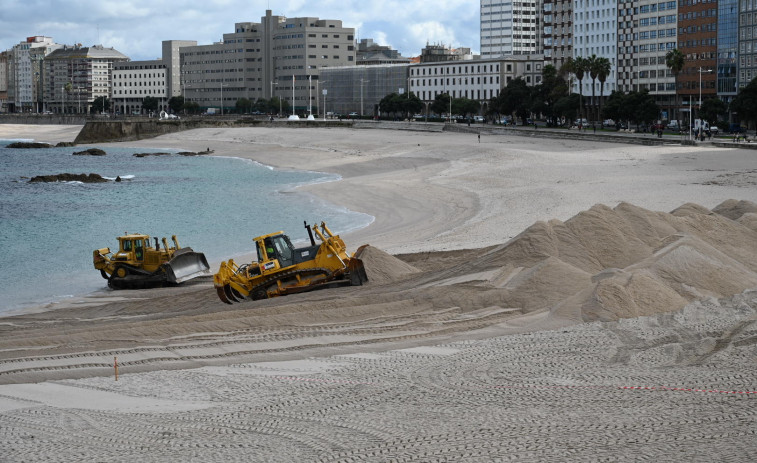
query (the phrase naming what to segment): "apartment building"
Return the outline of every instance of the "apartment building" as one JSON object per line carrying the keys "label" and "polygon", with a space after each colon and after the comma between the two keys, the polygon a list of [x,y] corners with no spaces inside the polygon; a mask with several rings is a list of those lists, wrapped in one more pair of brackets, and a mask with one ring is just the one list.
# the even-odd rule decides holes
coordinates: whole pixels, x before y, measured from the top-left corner
{"label": "apartment building", "polygon": [[42,64],[44,57],[63,46],[54,42],[52,38],[43,36],[33,36],[18,44],[8,51],[8,107],[10,112],[39,112],[43,111],[42,92],[44,75],[42,71]]}
{"label": "apartment building", "polygon": [[[685,55],[685,65],[678,78],[678,90],[681,100],[681,112],[688,112],[691,107],[699,104],[700,100],[715,97],[717,93],[716,84],[718,21],[718,4],[716,0],[678,0],[678,49]],[[676,1],[666,2],[672,9],[676,9]]]}
{"label": "apartment building", "polygon": [[289,18],[273,15],[270,9],[259,23],[246,22],[235,24],[235,32],[223,35],[223,41],[209,45],[181,47],[180,51],[184,92],[185,98],[198,103],[201,108],[221,108],[225,111],[232,109],[239,98],[254,100],[261,98],[269,99],[274,94],[286,96],[294,110],[301,113],[311,110],[316,98],[314,92],[321,68],[329,66],[354,65],[356,53],[354,41],[354,28],[344,28],[341,21],[307,17],[299,18]]}
{"label": "apartment building", "polygon": [[[604,84],[604,88],[600,88],[602,84],[598,81],[594,82],[589,78],[584,78],[582,84],[582,95],[609,95],[616,87],[618,32],[618,2],[614,0],[574,0],[573,5],[574,28],[573,57],[582,57],[587,58],[593,55],[607,58],[611,64],[611,72]],[[579,93],[577,80],[574,85],[574,92]]]}
{"label": "apartment building", "polygon": [[146,96],[159,99],[158,111],[168,110],[168,100],[173,96],[181,96],[181,72],[179,51],[181,47],[196,46],[196,41],[167,40],[162,42],[163,59],[140,61],[129,61],[114,63],[113,70],[113,80],[111,100],[115,111],[124,114],[142,114],[142,102]]}
{"label": "apartment building", "polygon": [[573,0],[543,0],[543,13],[542,20],[543,24],[542,33],[545,64],[550,64],[560,69],[565,62],[573,56]]}
{"label": "apartment building", "polygon": [[757,1],[751,0],[739,0],[738,23],[738,87],[742,88],[746,86],[755,78],[757,78],[757,29]]}
{"label": "apartment building", "polygon": [[530,55],[543,53],[542,27],[541,22],[543,0],[480,0],[480,35],[481,57],[485,59],[508,55]]}
{"label": "apartment building", "polygon": [[112,76],[114,64],[127,61],[128,57],[113,48],[107,48],[100,45],[89,47],[83,47],[79,44],[73,46],[65,46],[54,51],[44,58],[44,101],[47,109],[57,113],[91,113],[91,104],[97,97],[110,97],[112,93]]}
{"label": "apartment building", "polygon": [[7,104],[8,78],[8,51],[4,51],[0,53],[0,113],[4,113],[8,111]]}
{"label": "apartment building", "polygon": [[666,64],[667,53],[677,47],[678,17],[676,6],[671,6],[669,1],[651,0],[619,1],[618,10],[617,89],[625,92],[647,90],[662,108],[661,119],[668,119],[670,111],[675,103],[675,77]]}

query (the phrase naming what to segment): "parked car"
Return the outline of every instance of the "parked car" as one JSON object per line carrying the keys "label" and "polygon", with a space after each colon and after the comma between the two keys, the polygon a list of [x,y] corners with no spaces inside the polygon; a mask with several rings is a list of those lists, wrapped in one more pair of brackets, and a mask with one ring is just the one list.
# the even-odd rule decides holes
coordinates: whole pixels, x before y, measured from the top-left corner
{"label": "parked car", "polygon": [[349,115],[350,118],[353,118],[358,117],[358,113],[356,112],[350,112]]}
{"label": "parked car", "polygon": [[607,119],[603,121],[602,125],[605,127],[612,127],[616,125],[615,121],[612,119]]}
{"label": "parked car", "polygon": [[474,122],[479,123],[483,123],[484,121],[484,117],[480,115],[476,115],[475,117],[474,115]]}
{"label": "parked car", "polygon": [[714,135],[718,135],[719,133],[719,128],[716,126],[711,126],[710,128],[710,132]]}

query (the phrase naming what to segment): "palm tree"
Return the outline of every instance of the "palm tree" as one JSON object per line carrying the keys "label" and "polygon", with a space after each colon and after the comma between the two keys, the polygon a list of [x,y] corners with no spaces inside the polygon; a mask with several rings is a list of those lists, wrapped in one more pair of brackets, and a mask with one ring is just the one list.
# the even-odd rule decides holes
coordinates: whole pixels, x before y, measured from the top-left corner
{"label": "palm tree", "polygon": [[[596,108],[596,80],[598,76],[598,69],[597,62],[598,58],[595,54],[591,54],[593,55],[587,59],[587,69],[592,80],[592,107]],[[594,121],[596,121],[596,114],[593,118]]]}
{"label": "palm tree", "polygon": [[579,83],[579,119],[583,119],[582,89],[582,81],[585,75],[587,68],[587,60],[584,58],[579,56],[574,59],[571,64],[572,71]]}
{"label": "palm tree", "polygon": [[602,103],[604,83],[606,82],[607,78],[611,72],[611,63],[609,59],[604,57],[601,57],[596,59],[595,66],[596,66],[597,78],[600,82],[600,90],[599,111],[600,116],[601,114]]}
{"label": "palm tree", "polygon": [[683,68],[685,63],[685,56],[679,49],[673,49],[668,51],[665,57],[666,61],[666,66],[673,72],[675,81],[675,103],[676,109],[678,106],[678,78],[679,74]]}

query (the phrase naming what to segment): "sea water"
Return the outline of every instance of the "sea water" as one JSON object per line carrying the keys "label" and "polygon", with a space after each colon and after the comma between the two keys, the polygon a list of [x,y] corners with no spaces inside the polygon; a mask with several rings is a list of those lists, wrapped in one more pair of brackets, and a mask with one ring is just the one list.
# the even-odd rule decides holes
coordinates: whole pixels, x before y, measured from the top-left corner
{"label": "sea water", "polygon": [[[128,232],[169,238],[175,233],[180,244],[204,253],[211,263],[253,251],[252,237],[283,230],[295,241],[308,238],[302,222],[326,222],[336,234],[367,226],[373,220],[372,216],[347,210],[297,190],[299,185],[338,180],[336,175],[313,172],[273,169],[250,160],[218,156],[183,156],[179,155],[135,157],[133,153],[170,152],[164,149],[107,147],[107,156],[74,156],[83,148],[11,149],[5,147],[14,140],[0,140],[0,313],[48,303],[107,289],[106,281],[92,265],[93,250],[105,247],[118,248],[116,237]],[[114,181],[119,176],[122,182],[92,183],[67,182],[29,183],[31,176],[61,174],[97,173]]]}

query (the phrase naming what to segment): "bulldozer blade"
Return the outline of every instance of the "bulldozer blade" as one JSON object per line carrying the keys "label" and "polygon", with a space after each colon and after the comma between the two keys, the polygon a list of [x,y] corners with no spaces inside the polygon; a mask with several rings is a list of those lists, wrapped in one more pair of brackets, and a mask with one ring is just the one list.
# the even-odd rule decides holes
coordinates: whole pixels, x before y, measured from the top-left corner
{"label": "bulldozer blade", "polygon": [[360,286],[364,283],[368,281],[368,279],[363,262],[362,260],[356,257],[352,257],[349,262],[348,267],[350,282],[352,286]]}
{"label": "bulldozer blade", "polygon": [[227,304],[231,304],[233,303],[228,300],[224,291],[224,288],[216,286],[217,293],[222,302],[223,302]]}
{"label": "bulldozer blade", "polygon": [[224,285],[223,290],[228,300],[235,302],[240,302],[240,300],[236,298],[234,294],[234,290],[229,286],[231,285]]}
{"label": "bulldozer blade", "polygon": [[186,252],[181,254],[175,255],[172,260],[165,264],[168,282],[173,283],[180,283],[201,276],[209,274],[210,267],[203,253],[190,252]]}

